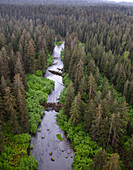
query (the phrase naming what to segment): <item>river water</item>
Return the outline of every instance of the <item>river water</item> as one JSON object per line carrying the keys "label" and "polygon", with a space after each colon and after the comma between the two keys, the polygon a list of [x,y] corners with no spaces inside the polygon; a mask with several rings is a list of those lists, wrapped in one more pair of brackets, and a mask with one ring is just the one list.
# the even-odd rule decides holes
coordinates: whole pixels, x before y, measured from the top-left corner
{"label": "river water", "polygon": [[[31,155],[35,157],[38,162],[38,170],[72,170],[71,165],[73,161],[74,153],[73,149],[71,148],[70,143],[67,139],[65,135],[64,131],[62,131],[56,123],[56,118],[58,113],[53,110],[49,111],[46,111],[41,123],[37,129],[41,129],[41,131],[36,133],[36,136],[32,136],[31,139],[31,144],[33,144],[33,150],[31,150]],[[55,87],[49,95],[48,98],[47,103],[57,103],[60,94],[64,87],[61,76],[55,75],[49,72],[48,70],[52,70],[60,72],[61,71],[58,70],[63,68],[63,64],[61,60],[61,50],[64,49],[64,42],[63,44],[59,46],[55,46],[52,56],[55,58],[53,63],[57,63],[56,64],[51,66],[46,70],[45,77],[51,80],[55,81]],[[63,136],[63,141],[60,141],[56,136],[57,134],[61,134],[62,138]],[[52,156],[49,155],[50,152],[53,152]],[[54,158],[54,161],[51,160],[51,158]],[[41,138],[43,137],[44,139]]]}

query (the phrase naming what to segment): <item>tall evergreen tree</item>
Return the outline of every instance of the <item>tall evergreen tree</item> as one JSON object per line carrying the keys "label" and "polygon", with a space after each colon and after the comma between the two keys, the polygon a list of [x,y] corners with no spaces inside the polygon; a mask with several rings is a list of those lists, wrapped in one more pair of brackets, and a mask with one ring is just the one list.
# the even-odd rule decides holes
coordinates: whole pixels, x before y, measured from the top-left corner
{"label": "tall evergreen tree", "polygon": [[69,114],[72,102],[74,99],[74,89],[72,81],[70,81],[70,83],[68,87],[68,90],[66,96],[64,107],[64,115],[65,113],[68,117],[69,115]]}
{"label": "tall evergreen tree", "polygon": [[92,168],[94,170],[102,170],[103,168],[106,164],[107,159],[107,155],[105,151],[105,150],[100,149],[99,151],[95,156],[93,161],[94,161]]}
{"label": "tall evergreen tree", "polygon": [[7,54],[6,49],[3,47],[0,53],[0,79],[3,75],[5,79],[8,80],[9,80],[9,73],[10,75],[9,68],[9,62]]}
{"label": "tall evergreen tree", "polygon": [[80,58],[80,60],[77,65],[77,67],[75,71],[75,81],[74,81],[76,92],[79,90],[79,86],[81,82],[82,76],[83,78],[83,74],[84,68],[83,62]]}
{"label": "tall evergreen tree", "polygon": [[15,75],[18,74],[19,74],[22,79],[24,85],[26,88],[26,78],[25,73],[23,67],[22,62],[20,58],[21,57],[18,57],[15,65]]}
{"label": "tall evergreen tree", "polygon": [[25,93],[24,87],[22,83],[22,78],[21,80],[20,74],[16,74],[18,75],[15,75],[14,80],[14,90],[16,98],[17,108],[17,109],[19,113],[19,117],[18,115],[20,122],[20,124],[22,128],[21,128],[22,130],[20,131],[25,132],[27,132],[28,128],[28,117],[26,109],[26,106]]}
{"label": "tall evergreen tree", "polygon": [[10,118],[9,119],[11,126],[12,124],[12,129],[15,134],[18,133],[19,133],[19,126],[17,121],[18,115],[15,108],[16,108],[15,97],[12,95],[9,87],[7,87],[6,90],[5,97],[4,95],[6,110],[7,115],[6,113],[6,119]]}
{"label": "tall evergreen tree", "polygon": [[105,169],[114,170],[121,170],[120,166],[119,155],[117,153],[113,153],[115,154],[112,154],[106,164],[103,169],[104,169],[107,170]]}
{"label": "tall evergreen tree", "polygon": [[80,121],[81,117],[81,96],[79,92],[78,94],[74,99],[71,106],[70,111],[69,115],[70,113],[70,119],[71,119],[73,123],[78,123]]}
{"label": "tall evergreen tree", "polygon": [[89,100],[94,99],[96,92],[96,83],[95,79],[92,74],[92,72],[89,77],[88,85],[89,89]]}
{"label": "tall evergreen tree", "polygon": [[84,125],[85,131],[89,132],[92,124],[92,122],[95,116],[95,110],[96,112],[94,101],[92,100],[90,100],[86,111],[84,114]]}

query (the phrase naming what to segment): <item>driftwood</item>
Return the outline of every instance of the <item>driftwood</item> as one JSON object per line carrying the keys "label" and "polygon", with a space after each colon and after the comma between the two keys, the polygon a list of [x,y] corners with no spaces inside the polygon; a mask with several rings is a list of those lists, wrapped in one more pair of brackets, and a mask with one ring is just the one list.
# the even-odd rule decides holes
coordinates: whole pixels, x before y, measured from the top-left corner
{"label": "driftwood", "polygon": [[63,67],[62,69],[58,68],[56,68],[60,71],[63,71]]}
{"label": "driftwood", "polygon": [[57,75],[62,76],[62,73],[55,71],[51,70],[47,70],[53,74]]}
{"label": "driftwood", "polygon": [[53,57],[53,59],[58,59],[60,57]]}
{"label": "driftwood", "polygon": [[56,65],[58,62],[54,63],[53,63],[48,66]]}
{"label": "driftwood", "polygon": [[55,110],[56,112],[60,112],[59,111],[62,107],[62,105],[58,103],[43,103],[40,105],[44,106],[44,107],[46,111]]}

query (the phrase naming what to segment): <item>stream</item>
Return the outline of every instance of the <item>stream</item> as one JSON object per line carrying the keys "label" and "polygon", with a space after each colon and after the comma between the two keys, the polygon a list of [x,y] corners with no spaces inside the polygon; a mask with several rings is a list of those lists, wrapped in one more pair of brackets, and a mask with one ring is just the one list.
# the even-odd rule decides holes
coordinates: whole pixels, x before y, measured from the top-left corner
{"label": "stream", "polygon": [[[74,155],[74,151],[65,135],[65,132],[60,129],[56,122],[56,118],[58,113],[53,110],[49,110],[51,111],[45,111],[45,114],[40,125],[39,125],[38,129],[42,129],[41,130],[40,132],[36,131],[36,136],[32,136],[31,139],[31,144],[33,144],[33,148],[31,151],[31,155],[35,157],[35,158],[38,162],[38,170],[70,170],[72,169],[71,165],[72,165]],[[61,50],[64,49],[64,41],[63,44],[59,46],[55,46],[54,50],[53,51],[54,62],[52,63],[57,63],[47,68],[45,75],[45,78],[55,81],[55,87],[48,96],[47,103],[57,103],[58,101],[59,96],[64,87],[62,79],[62,76],[56,75],[48,71],[49,70],[60,72],[62,72],[58,70],[63,68],[63,63],[61,60]],[[63,141],[60,141],[56,136],[57,134],[61,134]],[[49,153],[51,152],[53,153],[50,157]],[[51,160],[51,158],[54,158],[54,161]],[[43,137],[44,139],[41,138]]]}

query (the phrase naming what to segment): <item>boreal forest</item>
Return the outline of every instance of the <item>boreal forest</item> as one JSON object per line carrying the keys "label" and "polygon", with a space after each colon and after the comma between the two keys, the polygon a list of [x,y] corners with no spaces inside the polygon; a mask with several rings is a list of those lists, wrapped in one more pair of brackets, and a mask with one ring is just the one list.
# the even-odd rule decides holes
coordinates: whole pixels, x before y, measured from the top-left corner
{"label": "boreal forest", "polygon": [[[41,122],[47,118],[47,114],[51,116],[47,122],[52,120],[52,112],[46,113],[47,100],[56,86],[56,82],[46,76],[48,68],[55,67],[57,63],[53,63],[57,56],[53,57],[54,53],[53,50],[61,48],[61,59],[64,67],[52,72],[53,76],[62,78],[63,86],[57,103],[53,102],[49,103],[49,108],[53,104],[57,113],[55,116],[56,121],[56,125],[65,135],[55,133],[56,139],[59,145],[66,140],[73,151],[73,156],[68,153],[65,157],[65,161],[72,160],[69,169],[78,170],[133,170],[133,6],[128,6],[103,3],[93,3],[93,5],[86,3],[71,4],[61,3],[46,3],[42,4],[22,3],[10,3],[2,1],[0,3],[0,170],[48,170],[44,162],[39,161],[35,153],[37,150],[32,142],[37,138],[43,129]],[[50,161],[48,167],[56,165],[49,170],[67,170],[64,164],[64,169],[56,167],[60,167],[58,161],[59,158],[54,155],[55,150],[50,150],[48,155],[44,151],[43,159],[49,157]],[[46,146],[44,142],[48,140],[46,133],[50,135],[50,132],[57,129],[47,127],[47,132],[44,131],[44,136],[40,136],[41,149]],[[65,149],[61,149],[61,154],[65,154]],[[49,141],[54,140],[51,137]],[[64,44],[64,49],[61,45]]]}

